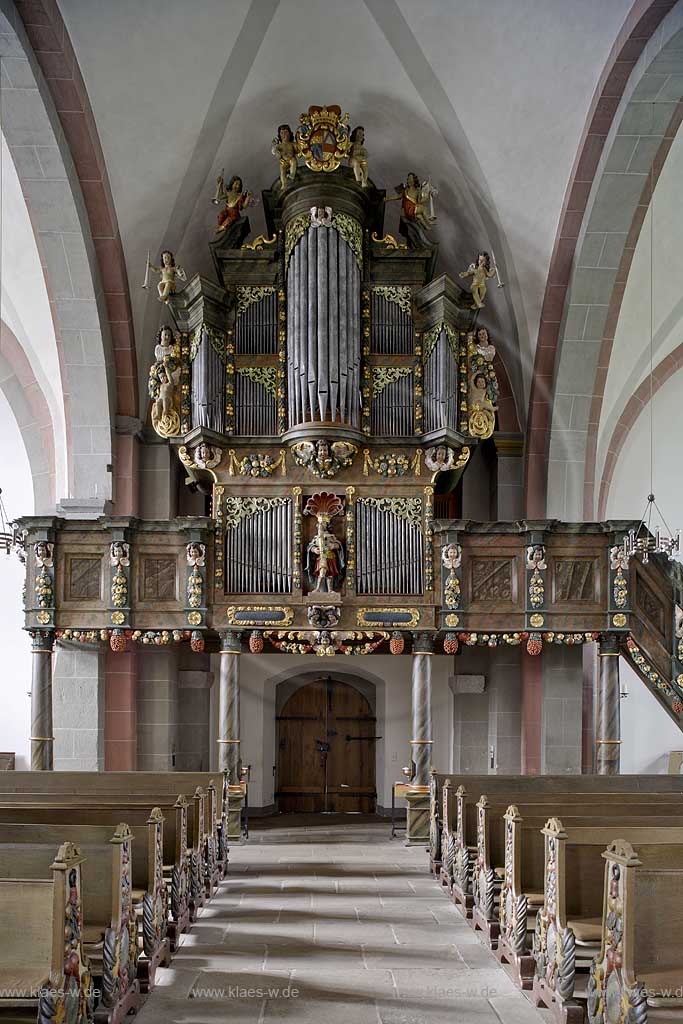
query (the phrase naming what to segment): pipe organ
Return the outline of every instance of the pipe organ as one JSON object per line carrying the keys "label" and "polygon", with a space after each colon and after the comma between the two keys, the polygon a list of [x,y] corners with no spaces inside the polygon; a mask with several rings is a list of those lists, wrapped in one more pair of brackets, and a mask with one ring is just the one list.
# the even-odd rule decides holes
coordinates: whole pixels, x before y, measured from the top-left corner
{"label": "pipe organ", "polygon": [[[197,275],[170,296],[167,307],[176,333],[189,339],[189,366],[179,368],[189,378],[190,414],[157,421],[187,467],[191,480],[211,495],[216,534],[212,613],[198,625],[203,629],[226,615],[216,607],[260,605],[268,598],[284,601],[295,624],[310,625],[313,606],[326,603],[338,609],[338,624],[353,624],[359,604],[413,602],[421,625],[436,624],[433,517],[435,489],[454,490],[473,449],[494,431],[496,383],[491,364],[492,344],[479,340],[478,307],[454,276],[433,277],[437,251],[417,192],[403,192],[399,228],[403,241],[385,232],[385,213],[392,196],[343,165],[345,129],[336,108],[311,108],[312,139],[318,133],[323,141],[298,165],[294,179],[287,175],[262,192],[266,231],[251,243],[244,196],[222,221],[210,246],[218,280],[212,283]],[[149,392],[161,394],[165,367],[154,364]],[[182,400],[183,382],[176,373],[174,400]]]}

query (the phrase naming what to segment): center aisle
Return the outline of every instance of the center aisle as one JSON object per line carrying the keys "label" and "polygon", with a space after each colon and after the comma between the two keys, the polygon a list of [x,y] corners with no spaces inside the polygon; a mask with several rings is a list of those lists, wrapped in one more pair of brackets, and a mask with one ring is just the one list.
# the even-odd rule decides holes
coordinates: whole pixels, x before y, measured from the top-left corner
{"label": "center aisle", "polygon": [[288,829],[280,817],[262,831],[252,830],[248,845],[231,847],[228,877],[183,941],[170,969],[158,971],[158,985],[139,1014],[140,1024],[205,1024],[225,1020],[258,1024],[291,1019],[299,1024],[450,1024],[473,1021],[477,1024],[539,1024],[549,1016],[534,1009],[483,946],[428,873],[428,859],[424,847],[405,848],[401,839],[390,840],[386,822],[324,825]]}

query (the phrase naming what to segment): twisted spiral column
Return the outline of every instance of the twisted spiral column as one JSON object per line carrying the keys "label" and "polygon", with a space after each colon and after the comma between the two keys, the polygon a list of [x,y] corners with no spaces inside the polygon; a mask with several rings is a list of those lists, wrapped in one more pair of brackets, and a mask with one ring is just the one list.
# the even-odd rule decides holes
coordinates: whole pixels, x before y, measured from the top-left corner
{"label": "twisted spiral column", "polygon": [[54,641],[54,630],[36,630],[31,632],[32,642],[31,725],[31,770],[53,770],[54,763],[53,713],[52,700],[52,657]]}
{"label": "twisted spiral column", "polygon": [[596,754],[595,761],[597,774],[606,775],[618,775],[620,770],[620,692],[619,669],[619,645],[618,636],[606,635],[599,640],[598,655],[599,660],[596,727]]}

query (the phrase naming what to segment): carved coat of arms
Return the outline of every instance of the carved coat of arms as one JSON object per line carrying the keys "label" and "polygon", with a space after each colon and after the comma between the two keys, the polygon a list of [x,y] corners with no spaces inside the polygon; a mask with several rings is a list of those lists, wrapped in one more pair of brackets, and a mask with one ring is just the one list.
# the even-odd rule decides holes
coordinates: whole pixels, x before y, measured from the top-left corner
{"label": "carved coat of arms", "polygon": [[303,158],[308,168],[314,171],[332,172],[338,168],[342,159],[348,155],[351,145],[348,124],[349,113],[342,115],[339,105],[328,106],[310,106],[307,113],[300,115],[300,125],[296,132],[296,142],[299,155]]}

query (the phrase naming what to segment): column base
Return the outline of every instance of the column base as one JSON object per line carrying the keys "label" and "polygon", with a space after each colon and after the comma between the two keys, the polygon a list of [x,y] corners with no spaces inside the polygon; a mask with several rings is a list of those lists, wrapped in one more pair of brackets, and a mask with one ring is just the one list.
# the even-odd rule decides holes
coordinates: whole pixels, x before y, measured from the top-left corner
{"label": "column base", "polygon": [[430,837],[430,800],[429,787],[415,787],[407,791],[405,795],[407,803],[407,821],[405,845],[428,845]]}

